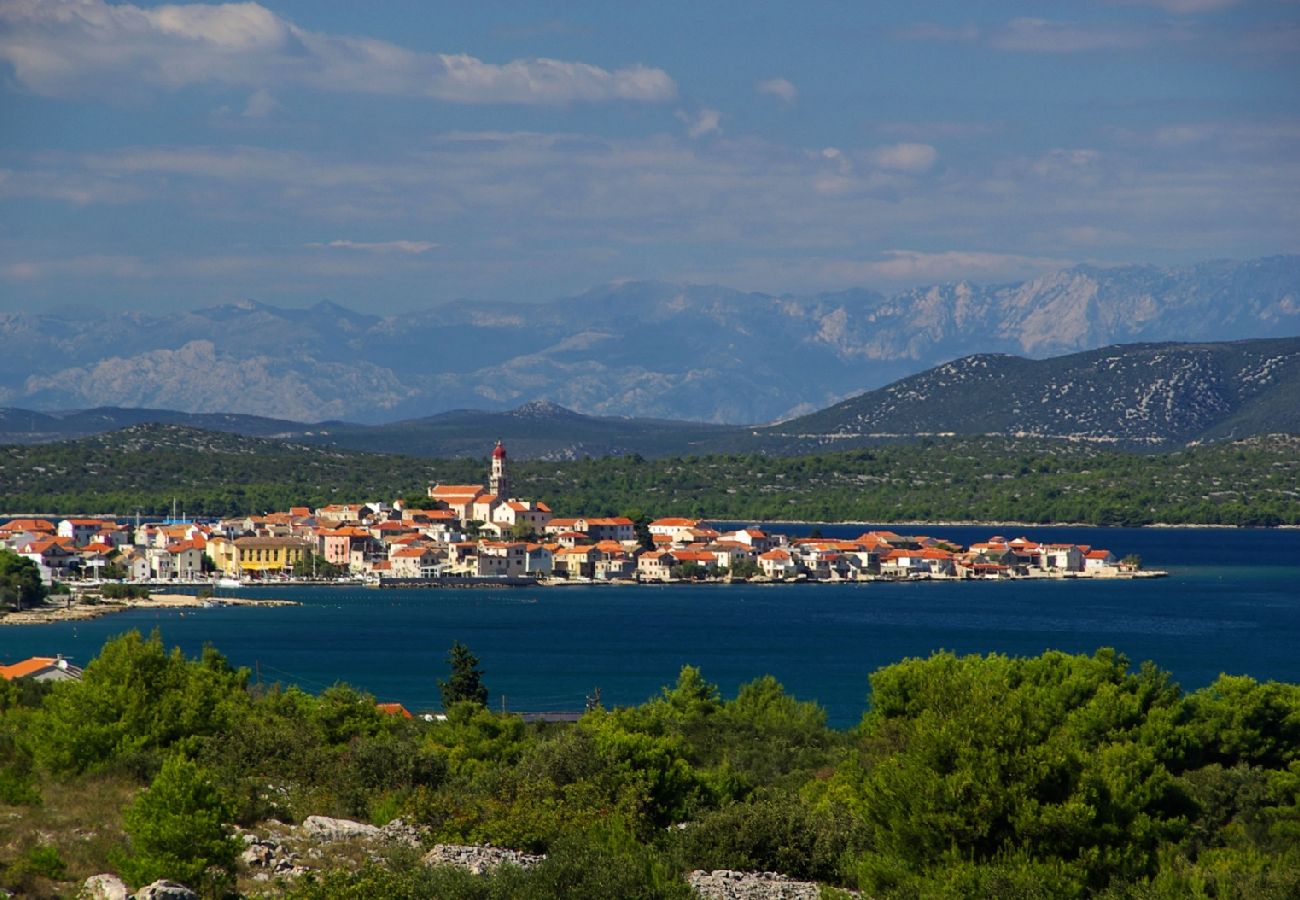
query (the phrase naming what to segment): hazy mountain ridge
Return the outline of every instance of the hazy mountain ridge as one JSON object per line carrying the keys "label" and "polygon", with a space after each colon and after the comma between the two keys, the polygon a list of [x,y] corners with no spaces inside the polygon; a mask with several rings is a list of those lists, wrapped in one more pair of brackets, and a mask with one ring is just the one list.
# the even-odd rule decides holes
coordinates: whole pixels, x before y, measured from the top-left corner
{"label": "hazy mountain ridge", "polygon": [[192,412],[231,412],[310,421],[333,418],[380,422],[461,408],[505,409],[543,399],[589,414],[739,423],[787,419],[957,357],[994,351],[1039,357],[1125,341],[1222,340],[1300,333],[1300,256],[1286,256],[1240,262],[1215,262],[1180,268],[1079,266],[1019,284],[984,286],[961,282],[911,290],[887,297],[864,289],[800,296],[775,296],[710,286],[627,281],[544,303],[448,303],[397,316],[366,315],[326,301],[302,310],[247,301],[164,316],[122,311],[98,317],[20,313],[0,315],[0,404],[51,409],[112,405],[174,408]]}
{"label": "hazy mountain ridge", "polygon": [[333,421],[312,424],[234,414],[194,414],[165,410],[103,408],[54,415],[0,407],[0,443],[37,443],[68,439],[148,422],[155,422],[350,449],[439,458],[480,457],[496,438],[505,440],[513,458],[567,459],[632,454],[653,457],[752,451],[782,455],[913,440],[938,435],[1060,438],[1134,448],[1167,449],[1191,443],[1280,432],[1300,433],[1300,337],[1219,343],[1120,345],[1038,361],[1006,354],[979,354],[958,359],[803,417],[772,426],[732,426],[674,420],[586,415],[546,401],[533,401],[506,412],[463,409],[375,426]]}

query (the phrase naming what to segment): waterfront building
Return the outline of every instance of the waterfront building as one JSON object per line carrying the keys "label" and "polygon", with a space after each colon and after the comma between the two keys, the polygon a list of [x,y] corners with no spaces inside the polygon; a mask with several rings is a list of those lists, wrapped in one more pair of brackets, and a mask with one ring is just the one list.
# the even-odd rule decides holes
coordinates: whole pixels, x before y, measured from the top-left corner
{"label": "waterfront building", "polygon": [[253,575],[278,574],[290,571],[295,564],[303,560],[309,547],[307,542],[297,538],[275,537],[243,537],[234,541],[238,555],[238,568],[243,573]]}

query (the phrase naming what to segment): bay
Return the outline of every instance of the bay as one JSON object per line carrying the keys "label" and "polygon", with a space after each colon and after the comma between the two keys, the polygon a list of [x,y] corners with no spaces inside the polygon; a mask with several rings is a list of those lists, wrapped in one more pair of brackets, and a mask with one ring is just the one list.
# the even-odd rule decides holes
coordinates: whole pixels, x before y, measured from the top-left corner
{"label": "bay", "polygon": [[[696,665],[730,697],[743,682],[772,673],[796,696],[821,701],[835,726],[855,724],[867,706],[868,675],[879,666],[942,649],[963,653],[1038,654],[1049,648],[1081,653],[1112,646],[1135,662],[1151,659],[1189,690],[1206,685],[1223,672],[1300,683],[1300,530],[1110,529],[1056,527],[892,525],[889,530],[946,538],[965,544],[997,534],[1085,544],[1142,556],[1146,567],[1168,570],[1171,577],[1156,580],[986,582],[841,585],[713,585],[407,590],[282,586],[243,590],[240,595],[300,600],[298,607],[132,611],[88,621],[0,628],[0,661],[60,653],[84,664],[110,636],[132,629],[160,629],[164,640],[193,656],[208,642],[267,682],[293,683],[313,692],[341,680],[415,710],[436,709],[447,649],[454,640],[464,641],[480,657],[494,705],[514,710],[579,710],[596,686],[607,706],[640,703],[674,680],[682,664]],[[805,535],[815,526],[828,537],[854,537],[871,526],[769,525],[770,530]]]}

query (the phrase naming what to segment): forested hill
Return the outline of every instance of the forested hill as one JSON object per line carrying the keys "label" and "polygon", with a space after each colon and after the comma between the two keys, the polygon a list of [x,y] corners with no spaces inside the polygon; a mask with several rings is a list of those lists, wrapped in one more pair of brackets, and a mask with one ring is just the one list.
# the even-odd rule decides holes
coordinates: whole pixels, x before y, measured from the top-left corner
{"label": "forested hill", "polygon": [[[1075,442],[987,437],[927,440],[920,443],[788,457],[729,453],[648,460],[636,455],[564,462],[537,460],[511,463],[515,493],[547,501],[558,513],[684,515],[723,519],[899,522],[972,520],[1125,524],[1300,524],[1300,437],[1271,436],[1155,454],[1138,454]],[[486,477],[487,459],[433,460],[346,451],[168,426],[136,426],[113,433],[57,444],[0,446],[0,513],[166,513],[175,502],[192,515],[258,514],[291,506],[421,497],[429,482],[476,483]]]}
{"label": "forested hill", "polygon": [[1185,443],[1270,432],[1300,432],[1300,337],[1205,344],[1145,344],[1109,347],[1040,361],[989,353],[962,358],[762,432],[767,443],[822,438],[840,441],[873,437],[948,434],[994,434],[1076,438],[1132,446],[1167,447]]}

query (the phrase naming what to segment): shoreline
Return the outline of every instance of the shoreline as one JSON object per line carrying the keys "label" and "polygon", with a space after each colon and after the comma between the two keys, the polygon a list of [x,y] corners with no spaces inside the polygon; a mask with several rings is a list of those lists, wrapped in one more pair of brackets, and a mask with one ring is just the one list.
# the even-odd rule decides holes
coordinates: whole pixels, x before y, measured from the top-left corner
{"label": "shoreline", "polygon": [[224,606],[260,606],[273,607],[302,605],[297,601],[278,599],[263,599],[226,597],[200,599],[196,595],[182,594],[157,594],[145,599],[123,600],[107,600],[92,604],[76,603],[69,606],[46,606],[36,609],[8,613],[0,617],[0,626],[42,625],[68,621],[84,621],[135,609],[166,609],[203,608],[209,605]]}
{"label": "shoreline", "polygon": [[824,521],[780,519],[774,520],[754,520],[722,518],[700,520],[708,522],[738,523],[742,522],[755,525],[843,526],[888,528],[907,527],[927,528],[932,527],[1009,527],[1030,529],[1041,528],[1087,528],[1103,530],[1140,529],[1175,529],[1291,530],[1300,529],[1300,525],[1283,524],[1274,526],[1248,525],[1175,523],[1155,523],[1125,526],[1069,522],[1043,523],[1012,521],[956,520],[885,522],[875,521]]}

